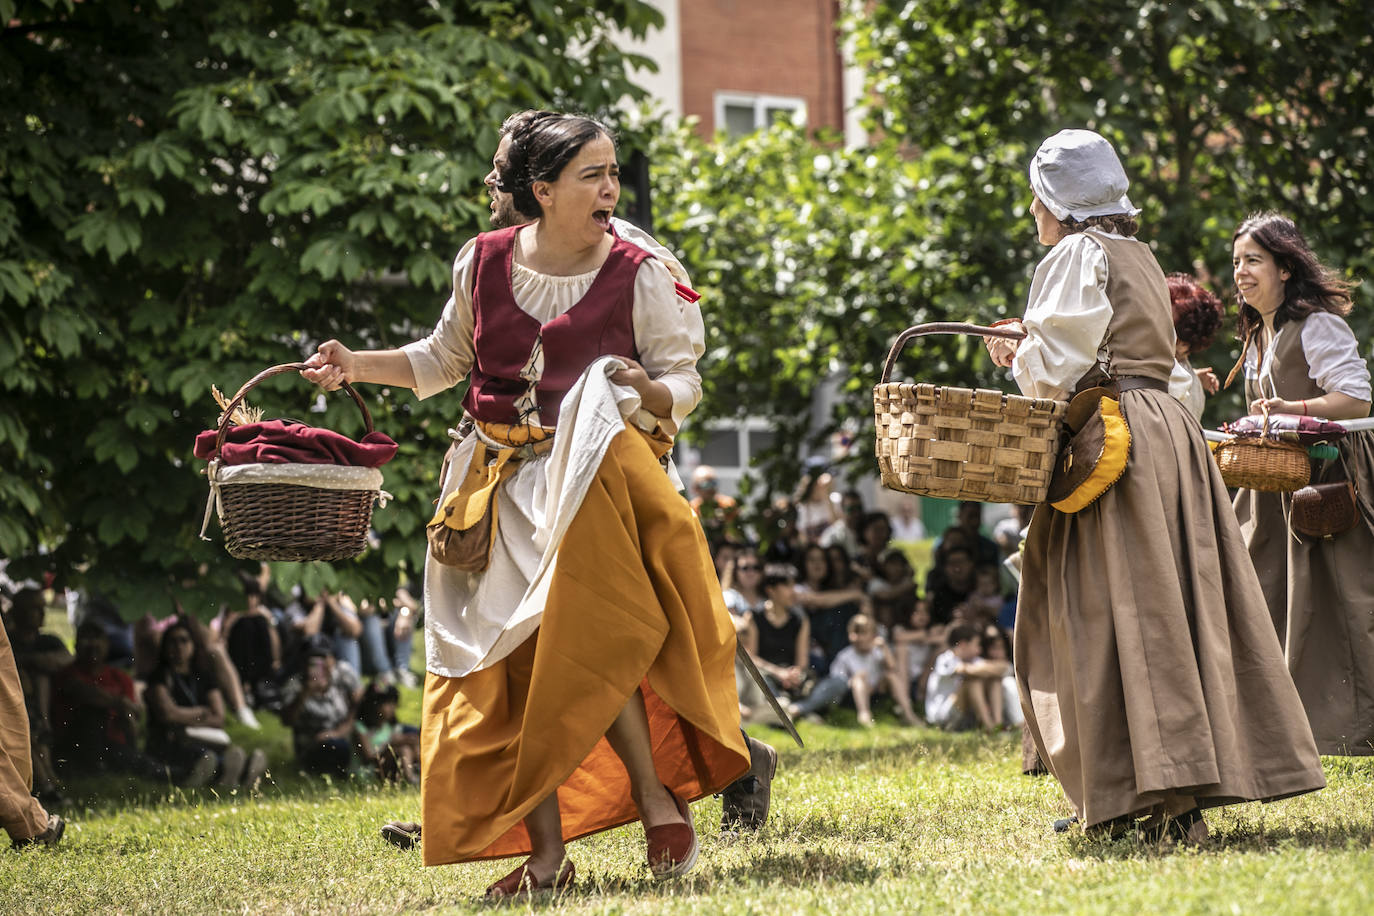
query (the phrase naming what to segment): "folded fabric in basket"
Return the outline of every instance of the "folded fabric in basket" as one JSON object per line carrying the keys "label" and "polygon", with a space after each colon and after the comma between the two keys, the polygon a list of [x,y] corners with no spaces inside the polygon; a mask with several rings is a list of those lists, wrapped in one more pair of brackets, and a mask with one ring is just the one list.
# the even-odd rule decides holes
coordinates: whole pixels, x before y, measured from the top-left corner
{"label": "folded fabric in basket", "polygon": [[[374,431],[357,441],[336,432],[289,420],[275,420],[229,427],[219,457],[225,465],[272,463],[328,464],[375,468],[385,464],[394,457],[398,448],[397,443],[385,434]],[[213,457],[218,430],[206,430],[197,435],[194,450],[196,457],[207,460]]]}
{"label": "folded fabric in basket", "polygon": [[[1340,440],[1348,431],[1338,423],[1316,417],[1285,414],[1271,414],[1268,418],[1268,437],[1274,440],[1309,445]],[[1221,425],[1220,431],[1241,438],[1260,438],[1263,434],[1265,419],[1263,415],[1251,415]]]}

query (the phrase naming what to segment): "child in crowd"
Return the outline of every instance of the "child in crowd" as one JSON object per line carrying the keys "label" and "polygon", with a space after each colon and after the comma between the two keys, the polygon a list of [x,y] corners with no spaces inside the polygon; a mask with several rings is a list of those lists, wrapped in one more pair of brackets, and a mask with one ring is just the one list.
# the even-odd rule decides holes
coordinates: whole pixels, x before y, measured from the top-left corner
{"label": "child in crowd", "polygon": [[926,696],[926,718],[930,724],[956,731],[980,727],[990,731],[996,730],[1003,721],[1005,702],[1002,680],[1010,671],[1010,665],[1005,661],[984,660],[980,655],[981,643],[979,631],[965,625],[954,625],[948,633],[948,648],[936,658],[928,682]]}
{"label": "child in crowd", "polygon": [[902,721],[907,724],[917,723],[903,679],[898,675],[893,657],[886,645],[878,642],[875,623],[866,615],[860,614],[850,619],[847,629],[850,645],[837,654],[827,676],[817,684],[809,697],[792,707],[792,715],[809,716],[838,701],[848,692],[852,698],[861,726],[870,727],[873,723],[870,702],[871,696],[886,687],[897,704]]}
{"label": "child in crowd", "polygon": [[414,786],[419,784],[419,730],[415,727],[397,722],[398,690],[395,685],[374,682],[365,691],[359,704],[358,717],[354,727],[354,739],[359,761],[374,770],[378,778],[384,781],[395,782],[403,779]]}
{"label": "child in crowd", "polygon": [[1011,663],[1011,643],[1009,633],[998,625],[989,623],[983,630],[981,639],[983,659],[990,663],[1005,663],[1007,670],[1001,681],[1004,700],[1002,723],[1009,726],[1020,727],[1024,720],[1020,705],[1015,676]]}
{"label": "child in crowd", "polygon": [[874,617],[881,630],[885,629],[890,632],[909,619],[916,606],[918,598],[914,572],[904,552],[898,548],[888,548],[881,554],[876,575],[869,579],[866,588],[867,593],[872,602]]}
{"label": "child in crowd", "polygon": [[896,668],[908,682],[907,692],[913,699],[917,707],[925,708],[926,679],[937,650],[945,644],[947,626],[932,624],[928,610],[924,602],[917,602],[906,621],[894,627],[892,638]]}

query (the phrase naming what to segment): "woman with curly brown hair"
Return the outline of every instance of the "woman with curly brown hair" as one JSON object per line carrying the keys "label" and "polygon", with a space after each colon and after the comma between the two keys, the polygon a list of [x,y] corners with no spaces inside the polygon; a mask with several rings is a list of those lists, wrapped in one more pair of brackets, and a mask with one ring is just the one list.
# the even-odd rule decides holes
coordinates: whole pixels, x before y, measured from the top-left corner
{"label": "woman with curly brown hair", "polygon": [[1176,341],[1165,278],[1148,245],[1135,239],[1137,211],[1126,195],[1128,180],[1112,146],[1094,131],[1063,130],[1043,143],[1029,168],[1038,238],[1051,248],[1036,270],[1018,344],[988,338],[989,351],[999,365],[1010,366],[1023,394],[1059,398],[1100,385],[1112,386],[1131,431],[1129,460],[1119,480],[1091,503],[1071,513],[1043,503],[1036,508],[1026,537],[1015,633],[1016,675],[1023,711],[1039,755],[1062,785],[1082,826],[1114,833],[1132,829],[1142,816],[1150,833],[1194,843],[1207,837],[1201,809],[1242,800],[1273,799],[1321,788],[1325,783],[1311,734],[1263,606],[1262,593],[1200,426],[1168,391]]}
{"label": "woman with curly brown hair", "polygon": [[[1324,538],[1289,532],[1290,496],[1241,489],[1234,506],[1292,672],[1322,754],[1374,755],[1374,580],[1366,571],[1374,550],[1374,431],[1348,433],[1338,444],[1338,459],[1313,463],[1312,483],[1353,481],[1355,526]],[[1352,309],[1351,285],[1323,266],[1292,221],[1275,213],[1260,213],[1245,220],[1233,234],[1233,273],[1240,301],[1239,333],[1244,342],[1242,362],[1249,410],[1349,420],[1369,416],[1371,404],[1370,370],[1344,317]]]}
{"label": "woman with curly brown hair", "polygon": [[1193,369],[1189,357],[1209,347],[1222,323],[1224,311],[1221,301],[1217,296],[1204,288],[1191,276],[1181,273],[1171,273],[1166,278],[1171,303],[1176,340],[1175,349],[1176,366],[1170,380],[1170,392],[1186,406],[1196,419],[1201,419],[1206,395],[1219,391],[1220,381],[1210,367]]}

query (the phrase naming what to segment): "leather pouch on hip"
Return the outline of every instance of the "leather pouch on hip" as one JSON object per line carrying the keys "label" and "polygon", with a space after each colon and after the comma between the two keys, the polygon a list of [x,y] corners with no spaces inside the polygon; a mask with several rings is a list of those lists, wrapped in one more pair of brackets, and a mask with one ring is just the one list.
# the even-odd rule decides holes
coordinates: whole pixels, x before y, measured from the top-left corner
{"label": "leather pouch on hip", "polygon": [[440,502],[426,529],[430,555],[439,563],[467,572],[483,572],[489,564],[497,528],[497,494],[500,484],[512,474],[519,463],[512,459],[515,449],[490,449],[480,441],[475,448],[463,478],[452,492]]}
{"label": "leather pouch on hip", "polygon": [[1129,459],[1131,440],[1129,428],[1114,391],[1100,386],[1077,393],[1071,401],[1065,419],[1060,448],[1048,490],[1047,501],[1058,511],[1072,513],[1080,511],[1093,503],[1117,482],[1124,473]]}
{"label": "leather pouch on hip", "polygon": [[1351,481],[1346,480],[1305,486],[1293,492],[1290,523],[1292,530],[1298,534],[1313,538],[1326,538],[1336,536],[1352,529],[1358,521],[1355,487]]}

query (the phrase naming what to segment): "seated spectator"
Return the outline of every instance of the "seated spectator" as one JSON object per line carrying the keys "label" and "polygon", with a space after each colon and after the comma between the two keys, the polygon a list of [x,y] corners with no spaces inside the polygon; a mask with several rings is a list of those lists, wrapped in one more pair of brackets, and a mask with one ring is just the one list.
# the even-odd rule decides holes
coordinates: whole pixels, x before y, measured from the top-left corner
{"label": "seated spectator", "polygon": [[743,533],[739,525],[739,507],[736,500],[719,492],[717,476],[714,468],[707,465],[700,465],[693,471],[691,483],[692,497],[689,503],[697,516],[710,543],[717,543],[726,539],[738,541],[743,540]]}
{"label": "seated spectator", "polygon": [[954,609],[953,622],[971,626],[980,631],[988,624],[996,625],[1002,611],[1005,599],[1001,591],[1001,579],[999,569],[991,566],[982,566],[975,569],[973,590],[963,602]]}
{"label": "seated spectator", "polygon": [[[804,695],[809,679],[809,664],[810,628],[806,617],[795,605],[795,582],[792,568],[779,565],[771,565],[762,573],[762,591],[764,599],[760,606],[749,610],[743,619],[742,641],[752,660],[780,699],[798,698]],[[741,688],[741,702],[746,703],[745,697],[758,691],[757,685],[749,681]],[[762,696],[747,704],[755,714],[768,704]],[[764,718],[773,718],[769,708]]]}
{"label": "seated spectator", "polygon": [[917,708],[925,709],[927,677],[937,653],[945,644],[947,627],[932,625],[929,614],[924,602],[918,602],[906,621],[893,629],[892,646],[897,669],[908,681],[908,692]]}
{"label": "seated spectator", "polygon": [[1005,661],[984,660],[980,655],[981,643],[979,631],[961,624],[950,628],[947,639],[949,647],[936,658],[929,677],[926,694],[926,719],[932,725],[955,731],[981,727],[989,731],[996,730],[1003,722],[1005,699],[1002,680],[1010,671],[1010,665]]}
{"label": "seated spectator", "polygon": [[278,617],[268,605],[262,584],[257,578],[244,578],[244,610],[229,612],[223,620],[220,638],[243,686],[246,704],[252,708],[279,711],[281,703],[280,684],[283,674],[283,652]]}
{"label": "seated spectator", "polygon": [[831,660],[847,645],[846,627],[850,618],[861,612],[869,601],[861,588],[847,579],[847,565],[836,572],[833,568],[827,550],[817,545],[810,545],[804,551],[801,578],[796,587],[796,601],[806,612],[810,621],[813,641],[819,649],[818,655],[813,656],[812,667],[822,674],[827,671]]}
{"label": "seated spectator", "polygon": [[853,557],[853,563],[865,581],[877,576],[881,573],[882,558],[889,548],[891,536],[891,524],[886,513],[880,511],[867,512],[861,525],[858,551]]}
{"label": "seated spectator", "polygon": [[335,658],[348,664],[356,675],[361,669],[361,649],[358,639],[362,632],[362,624],[353,601],[347,596],[325,590],[311,600],[305,600],[300,603],[307,610],[295,622],[295,627],[302,639],[302,648],[316,635],[322,635],[330,641]]}
{"label": "seated spectator", "polygon": [[997,565],[1001,559],[1001,555],[997,544],[981,532],[983,504],[976,501],[961,501],[958,506],[956,526],[964,535],[965,543],[973,552],[976,565]]}
{"label": "seated spectator", "polygon": [[860,553],[862,529],[867,514],[861,496],[856,490],[847,490],[840,500],[841,518],[830,524],[821,534],[817,542],[824,547],[838,545],[844,548],[846,555],[851,559]]}
{"label": "seated spectator", "polygon": [[762,559],[766,562],[799,567],[802,561],[804,542],[799,528],[796,509],[787,497],[777,497],[762,514],[761,541],[764,551]]}
{"label": "seated spectator", "polygon": [[891,633],[897,625],[908,620],[915,608],[918,598],[914,572],[904,552],[897,548],[889,548],[882,553],[877,569],[877,573],[867,582],[866,591],[872,603],[873,615],[881,631]]}
{"label": "seated spectator", "polygon": [[45,614],[43,593],[35,588],[23,588],[17,592],[3,622],[11,645],[29,724],[33,793],[47,806],[56,806],[62,804],[61,784],[53,763],[52,676],[70,665],[73,657],[60,638],[42,630]]}
{"label": "seated spectator", "polygon": [[983,658],[990,663],[1004,663],[1007,671],[1001,680],[1004,698],[1002,724],[1019,728],[1025,720],[1021,709],[1015,675],[1012,669],[1011,642],[1009,632],[994,624],[988,624],[981,634],[981,653]]}
{"label": "seated spectator", "polygon": [[394,685],[373,682],[363,693],[358,709],[358,717],[354,729],[355,744],[359,761],[369,767],[380,780],[388,782],[404,781],[413,785],[419,784],[419,729],[413,726],[400,724],[397,720],[398,690]]}
{"label": "seated spectator", "polygon": [[225,721],[225,702],[217,683],[195,663],[198,650],[190,626],[178,621],[163,632],[158,665],[149,678],[145,693],[148,716],[147,752],[149,756],[166,764],[174,782],[189,787],[203,785],[213,777],[220,787],[240,786],[251,791],[266,772],[268,759],[262,750],[254,750],[251,755],[232,743],[223,728]]}
{"label": "seated spectator", "polygon": [[973,593],[976,582],[974,555],[971,549],[961,546],[948,546],[942,552],[942,557],[928,575],[925,596],[932,622],[936,624],[948,624],[953,620],[955,609],[966,602]]}
{"label": "seated spectator", "polygon": [[69,607],[73,628],[88,620],[96,620],[105,627],[109,646],[109,656],[105,661],[118,668],[127,669],[134,663],[135,635],[134,628],[123,617],[118,606],[108,597],[99,593],[87,594],[83,591],[75,591],[74,608]]}
{"label": "seated spectator", "polygon": [[912,543],[925,540],[927,533],[925,526],[920,516],[920,496],[903,496],[898,503],[895,511],[890,518],[892,529],[892,541],[900,543]]}
{"label": "seated spectator", "polygon": [[107,663],[109,648],[107,630],[97,619],[87,619],[77,627],[75,658],[69,666],[53,678],[56,723],[54,748],[59,764],[70,770],[121,772],[161,781],[169,777],[168,769],[137,750],[137,724],[143,708],[137,697],[133,680],[129,675]]}
{"label": "seated spectator", "polygon": [[[223,693],[226,702],[240,721],[253,730],[261,727],[250,707],[241,679],[223,643],[221,636],[196,617],[185,612],[178,600],[173,598],[171,615],[160,619],[148,612],[134,624],[134,676],[145,682],[157,666],[162,634],[169,627],[177,623],[187,626],[195,639],[197,651],[197,664],[205,675],[214,679]],[[220,626],[219,634],[224,632],[224,621],[229,615],[227,608],[222,608],[215,622]]]}
{"label": "seated spectator", "polygon": [[393,598],[390,624],[385,628],[388,650],[391,654],[393,670],[401,687],[412,688],[419,686],[420,681],[410,668],[413,648],[414,633],[423,615],[421,599],[422,591],[416,583],[399,585]]}
{"label": "seated spectator", "polygon": [[796,512],[796,523],[801,546],[819,543],[821,535],[830,525],[843,518],[833,490],[833,476],[824,457],[814,456],[806,461],[803,474],[792,502]]}
{"label": "seated spectator", "polygon": [[868,616],[860,614],[850,620],[847,628],[850,644],[836,656],[826,677],[819,682],[806,699],[793,705],[789,711],[793,715],[810,716],[848,696],[852,699],[861,725],[868,727],[874,725],[870,704],[872,695],[886,688],[896,703],[903,721],[907,724],[917,724],[906,688],[905,679],[898,676],[892,654],[885,644],[878,642],[875,625]]}
{"label": "seated spectator", "polygon": [[304,672],[291,677],[284,685],[282,719],[292,730],[296,758],[306,772],[344,777],[350,773],[353,761],[353,734],[362,688],[356,670],[345,661],[335,659],[333,641],[318,632],[305,645]]}

